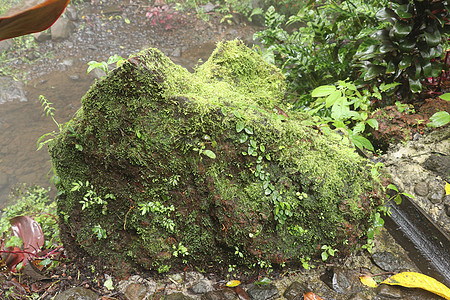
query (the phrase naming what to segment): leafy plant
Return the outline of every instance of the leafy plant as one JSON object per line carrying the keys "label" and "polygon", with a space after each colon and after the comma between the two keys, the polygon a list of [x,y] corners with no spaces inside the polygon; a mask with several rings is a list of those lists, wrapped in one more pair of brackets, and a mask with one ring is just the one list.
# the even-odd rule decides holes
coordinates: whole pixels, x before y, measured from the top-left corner
{"label": "leafy plant", "polygon": [[324,251],[321,253],[321,257],[323,261],[325,261],[327,260],[329,256],[334,256],[335,254],[338,250],[334,249],[330,246],[326,245],[324,245],[320,248]]}
{"label": "leafy plant", "polygon": [[311,96],[318,99],[312,104],[312,108],[307,112],[312,115],[317,115],[321,117],[321,122],[326,124],[330,123],[335,128],[341,130],[355,146],[361,149],[366,149],[374,151],[373,146],[369,140],[361,135],[366,130],[367,125],[376,130],[378,129],[378,122],[374,119],[368,118],[370,111],[370,105],[373,98],[382,99],[382,93],[386,92],[397,85],[396,83],[386,85],[382,84],[378,87],[373,87],[373,92],[366,89],[359,90],[354,83],[346,81],[339,81],[334,85],[327,85],[318,87],[312,91]]}
{"label": "leafy plant", "polygon": [[404,95],[420,92],[422,88],[422,81],[426,78],[439,76],[444,68],[444,64],[438,60],[443,57],[449,31],[448,20],[448,1],[418,0],[397,0],[392,2],[390,6],[382,9],[377,12],[376,16],[380,21],[384,22],[384,26],[364,42],[356,55],[360,62],[363,72],[364,80],[369,81],[375,79],[379,82],[400,82]]}
{"label": "leafy plant", "polygon": [[98,240],[105,239],[107,238],[106,230],[101,227],[101,225],[96,225],[92,228],[92,232],[96,235]]}
{"label": "leafy plant", "polygon": [[[255,33],[254,39],[258,39],[265,46],[264,57],[274,59],[275,64],[283,70],[287,78],[289,94],[288,98],[299,107],[307,106],[311,100],[309,92],[319,86],[328,84],[350,77],[355,80],[358,76],[352,65],[353,56],[364,39],[376,30],[378,23],[375,17],[376,10],[382,2],[368,1],[358,1],[354,0],[340,3],[325,1],[311,1],[300,9],[297,15],[291,16],[285,24],[285,17],[276,12],[274,7],[270,7],[266,12],[265,17],[266,30]],[[286,30],[284,26],[290,26],[296,28],[291,33]]]}
{"label": "leafy plant", "polygon": [[107,61],[100,61],[102,62],[92,61],[88,62],[89,68],[88,66],[87,73],[88,73],[97,68],[101,70],[107,75],[109,72],[109,65],[116,63],[117,68],[118,67],[124,62],[124,58],[116,54],[110,57],[109,57]]}
{"label": "leafy plant", "polygon": [[79,201],[80,204],[82,204],[82,210],[89,208],[93,205],[97,205],[102,207],[102,214],[106,215],[107,209],[107,203],[108,205],[107,199],[115,199],[115,196],[112,194],[106,194],[103,198],[98,195],[94,188],[94,186],[87,181],[84,183],[81,181],[71,183],[73,186],[70,192],[85,190],[85,192],[82,200]]}
{"label": "leafy plant", "polygon": [[139,210],[141,211],[141,215],[145,215],[151,213],[156,215],[155,221],[157,222],[164,228],[170,232],[173,232],[175,229],[175,222],[169,218],[171,212],[175,211],[175,207],[172,205],[168,206],[164,206],[163,204],[158,201],[154,202],[151,201],[146,203],[139,203]]}

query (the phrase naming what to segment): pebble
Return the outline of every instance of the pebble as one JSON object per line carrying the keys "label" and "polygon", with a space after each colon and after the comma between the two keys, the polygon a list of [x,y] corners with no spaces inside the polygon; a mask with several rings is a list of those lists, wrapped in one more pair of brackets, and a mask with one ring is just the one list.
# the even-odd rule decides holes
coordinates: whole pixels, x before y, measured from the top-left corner
{"label": "pebble", "polygon": [[397,270],[399,269],[399,265],[397,257],[392,253],[390,252],[385,251],[383,252],[376,252],[372,254],[372,259],[375,264],[383,270],[388,272],[392,272]]}
{"label": "pebble", "polygon": [[251,299],[256,300],[267,300],[276,298],[279,294],[278,290],[275,285],[271,284],[263,285],[258,285],[254,284],[247,290],[247,294],[249,295]]}
{"label": "pebble", "polygon": [[419,182],[415,185],[414,190],[415,193],[420,196],[427,196],[429,191],[428,186],[429,185],[425,182],[421,181],[422,182]]}
{"label": "pebble", "polygon": [[387,285],[381,284],[383,285],[380,285],[376,288],[378,296],[387,297],[385,298],[392,299],[400,299],[402,298],[402,294],[400,288],[393,286]]}

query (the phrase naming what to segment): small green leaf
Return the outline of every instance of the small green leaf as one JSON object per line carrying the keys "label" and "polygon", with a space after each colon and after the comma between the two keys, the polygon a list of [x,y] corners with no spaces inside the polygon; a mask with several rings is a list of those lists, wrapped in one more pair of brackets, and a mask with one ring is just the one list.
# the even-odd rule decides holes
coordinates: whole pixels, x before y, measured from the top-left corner
{"label": "small green leaf", "polygon": [[265,147],[262,143],[260,146],[260,150],[261,152],[265,152]]}
{"label": "small green leaf", "polygon": [[245,125],[244,124],[242,121],[238,121],[236,124],[236,130],[238,133],[242,131],[243,130]]}
{"label": "small green leaf", "polygon": [[46,266],[52,263],[52,259],[48,258],[45,259],[41,261],[40,262],[39,264],[43,266]]}
{"label": "small green leaf", "polygon": [[311,94],[312,97],[322,97],[327,96],[336,91],[336,87],[331,85],[323,85],[325,86],[320,86],[314,89]]}
{"label": "small green leaf", "polygon": [[441,98],[443,100],[450,101],[450,93],[446,93],[439,96],[439,98]]}
{"label": "small green leaf", "polygon": [[379,127],[378,121],[374,119],[369,119],[366,121],[368,125],[372,127],[373,129],[378,130],[378,125]]}
{"label": "small green leaf", "polygon": [[395,203],[398,205],[400,205],[402,201],[401,195],[399,194],[397,194],[394,199]]}
{"label": "small green leaf", "polygon": [[213,159],[217,158],[216,157],[215,153],[212,151],[208,149],[206,151],[205,149],[202,153],[207,156]]}
{"label": "small green leaf", "polygon": [[114,289],[113,284],[113,282],[111,278],[108,278],[104,283],[104,287],[111,291],[112,290]]}
{"label": "small green leaf", "polygon": [[124,17],[124,21],[126,24],[130,24],[130,20],[128,18]]}
{"label": "small green leaf", "polygon": [[421,91],[422,90],[422,86],[420,80],[421,79],[415,80],[409,78],[410,89],[413,93],[417,93]]}
{"label": "small green leaf", "polygon": [[247,141],[248,137],[249,136],[244,133],[242,133],[240,137],[240,143],[243,143]]}
{"label": "small green leaf", "polygon": [[440,111],[438,112],[437,112],[430,117],[431,123],[430,121],[427,125],[427,127],[440,127],[445,125],[450,122],[450,115],[448,112],[444,111]]}
{"label": "small green leaf", "polygon": [[352,143],[357,147],[361,149],[365,148],[371,151],[375,151],[374,150],[373,146],[369,140],[362,136],[355,134],[351,134],[353,135],[349,135],[349,137]]}
{"label": "small green leaf", "polygon": [[249,127],[245,127],[244,129],[247,134],[252,135],[253,133],[253,129]]}
{"label": "small green leaf", "polygon": [[399,192],[397,187],[395,185],[391,184],[390,183],[387,187],[387,189],[389,189],[393,190],[397,192]]}

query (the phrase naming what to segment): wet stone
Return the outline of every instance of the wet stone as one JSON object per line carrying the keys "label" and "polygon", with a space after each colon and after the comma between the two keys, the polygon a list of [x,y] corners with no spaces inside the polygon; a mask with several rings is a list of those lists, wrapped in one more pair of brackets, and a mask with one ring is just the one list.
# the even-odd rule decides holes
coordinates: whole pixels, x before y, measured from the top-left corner
{"label": "wet stone", "polygon": [[251,299],[256,300],[263,300],[272,299],[278,296],[279,294],[278,290],[276,286],[272,284],[267,284],[269,285],[253,285],[247,290],[247,294],[249,295]]}
{"label": "wet stone", "polygon": [[414,190],[414,191],[417,195],[421,196],[425,196],[427,195],[429,191],[427,183],[423,182],[419,182],[415,185]]}
{"label": "wet stone", "polygon": [[355,293],[351,295],[350,296],[347,300],[367,300],[367,296],[365,296],[361,293]]}
{"label": "wet stone", "polygon": [[130,283],[126,289],[125,294],[125,298],[128,300],[143,300],[147,292],[147,290],[145,286],[141,284],[135,283]]}
{"label": "wet stone", "polygon": [[429,170],[442,177],[442,178],[446,178],[449,174],[450,166],[450,157],[448,156],[439,155],[435,154],[432,154],[423,164],[424,167]]}
{"label": "wet stone", "polygon": [[74,29],[74,26],[72,22],[65,18],[60,18],[52,25],[51,30],[52,40],[60,40],[68,38]]}
{"label": "wet stone", "polygon": [[220,290],[212,291],[202,295],[201,300],[239,300],[239,298],[233,290],[229,289],[224,289]]}
{"label": "wet stone", "polygon": [[444,197],[444,191],[443,189],[441,190],[437,190],[431,193],[428,197],[428,198],[433,204],[437,204],[441,203]]}
{"label": "wet stone", "polygon": [[201,280],[196,284],[192,286],[190,290],[194,293],[197,294],[204,294],[206,293],[214,290],[214,287],[213,287],[211,282],[207,280]]}
{"label": "wet stone", "polygon": [[373,253],[372,258],[373,262],[379,267],[383,270],[386,271],[390,272],[395,271],[399,269],[399,263],[397,258],[393,253],[385,251],[386,252],[377,252]]}
{"label": "wet stone", "polygon": [[53,299],[58,300],[96,300],[100,297],[96,293],[91,290],[86,289],[81,287],[76,287],[69,289],[60,294],[59,294]]}
{"label": "wet stone", "polygon": [[347,293],[351,286],[351,284],[349,280],[346,276],[343,270],[339,268],[329,268],[320,278],[326,285],[336,292],[340,294],[342,294]]}
{"label": "wet stone", "polygon": [[303,291],[304,293],[307,289],[304,285],[296,281],[292,283],[291,284],[288,288],[287,288],[283,294],[284,297],[288,300],[298,300],[303,299]]}
{"label": "wet stone", "polygon": [[380,296],[385,297],[389,299],[398,299],[402,298],[402,293],[400,289],[398,287],[386,285],[382,284],[376,288],[376,291],[379,297]]}

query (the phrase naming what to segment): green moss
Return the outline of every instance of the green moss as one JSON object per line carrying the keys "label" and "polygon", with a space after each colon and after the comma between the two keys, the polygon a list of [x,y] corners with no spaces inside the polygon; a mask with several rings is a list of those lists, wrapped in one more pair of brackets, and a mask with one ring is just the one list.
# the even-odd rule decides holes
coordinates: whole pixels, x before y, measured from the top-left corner
{"label": "green moss", "polygon": [[[237,262],[249,266],[264,259],[273,263],[298,262],[301,257],[317,254],[317,245],[326,244],[340,249],[343,254],[356,243],[345,244],[345,240],[356,241],[367,228],[368,219],[377,199],[371,194],[376,188],[364,167],[366,163],[336,135],[322,135],[304,124],[307,116],[292,112],[287,119],[278,115],[278,108],[283,109],[284,79],[280,72],[238,41],[219,44],[209,60],[192,74],[174,64],[157,49],[149,49],[130,57],[123,65],[95,84],[82,99],[82,108],[70,125],[75,133],[66,130],[49,146],[53,163],[60,180],[58,187],[61,194],[58,204],[59,213],[69,216],[64,229],[76,237],[66,241],[66,248],[81,249],[90,255],[118,258],[129,265],[157,269],[164,265],[175,267],[187,260],[205,266],[218,261],[236,263],[235,247],[239,248],[246,258]],[[71,191],[74,181],[90,182],[100,197],[113,193],[115,200],[108,200],[106,216],[97,205],[83,210],[80,204],[82,193]],[[150,202],[164,207],[175,206],[175,211],[157,210],[143,213],[142,207]],[[108,238],[99,240],[92,235],[92,227],[97,224],[106,229]],[[173,257],[174,247],[181,243],[188,248],[189,257]],[[83,151],[75,149],[76,144],[82,145]]]}

